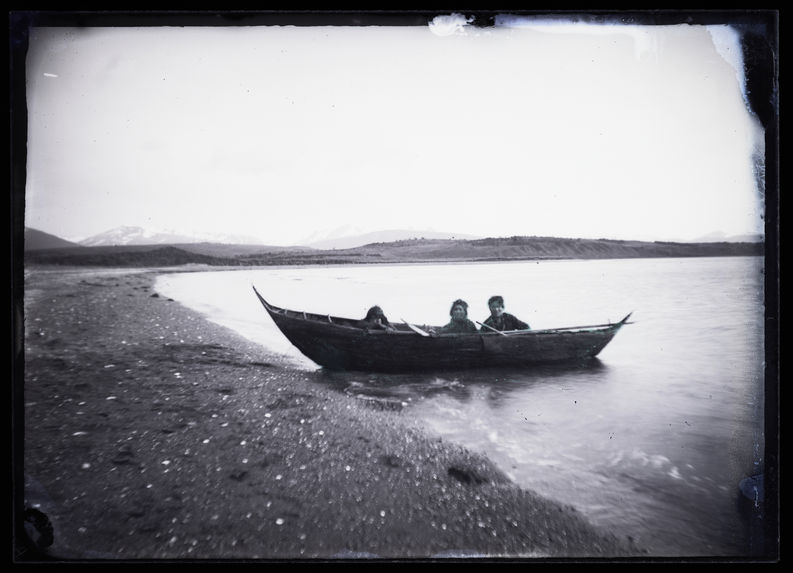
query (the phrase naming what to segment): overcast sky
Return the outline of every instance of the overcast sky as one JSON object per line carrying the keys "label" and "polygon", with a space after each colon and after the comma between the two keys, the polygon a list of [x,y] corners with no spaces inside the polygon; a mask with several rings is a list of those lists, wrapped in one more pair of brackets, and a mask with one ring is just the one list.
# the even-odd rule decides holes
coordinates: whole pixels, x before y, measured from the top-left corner
{"label": "overcast sky", "polygon": [[745,104],[739,35],[729,26],[605,26],[501,20],[496,28],[474,28],[447,16],[428,26],[312,27],[272,26],[234,27],[32,28],[26,73],[29,115],[26,225],[75,241],[123,225],[190,233],[221,233],[251,236],[267,244],[296,244],[345,226],[361,232],[406,228],[486,236],[530,235],[655,240],[691,240],[716,231],[731,235],[762,232],[763,199],[755,177],[754,156],[762,157],[762,129]]}

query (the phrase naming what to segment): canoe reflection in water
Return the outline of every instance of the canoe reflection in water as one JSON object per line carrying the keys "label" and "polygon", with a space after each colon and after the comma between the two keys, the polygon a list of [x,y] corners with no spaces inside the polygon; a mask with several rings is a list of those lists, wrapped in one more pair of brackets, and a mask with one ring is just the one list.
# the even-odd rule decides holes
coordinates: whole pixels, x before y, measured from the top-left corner
{"label": "canoe reflection in water", "polygon": [[436,372],[380,373],[323,369],[315,373],[315,381],[329,386],[340,392],[365,401],[377,409],[400,410],[409,405],[434,397],[447,396],[458,401],[468,401],[475,396],[484,397],[492,406],[497,406],[516,392],[530,392],[533,386],[546,385],[556,380],[566,385],[573,383],[585,385],[597,384],[608,377],[609,367],[595,357],[570,363],[542,364],[519,368],[505,367],[453,370],[449,369]]}
{"label": "canoe reflection in water", "polygon": [[296,311],[274,306],[268,303],[254,287],[254,292],[276,325],[289,341],[306,356],[321,366],[335,370],[379,372],[434,371],[449,369],[459,369],[526,366],[549,363],[576,363],[596,356],[605,347],[628,320],[630,314],[617,323],[539,330],[489,331],[461,334],[430,334],[429,329],[406,323],[394,326],[394,330],[368,331],[360,328],[356,319]]}

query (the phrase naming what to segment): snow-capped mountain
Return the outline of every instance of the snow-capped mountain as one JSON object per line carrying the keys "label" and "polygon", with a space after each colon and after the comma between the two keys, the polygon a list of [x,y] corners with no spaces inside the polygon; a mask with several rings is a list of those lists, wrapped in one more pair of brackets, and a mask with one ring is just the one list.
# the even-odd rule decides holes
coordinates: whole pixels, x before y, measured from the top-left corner
{"label": "snow-capped mountain", "polygon": [[152,231],[135,226],[121,226],[87,238],[78,242],[82,245],[87,246],[140,245],[193,243],[206,242],[229,244],[262,244],[261,240],[252,237],[240,235],[231,235],[216,233],[194,233],[189,235],[171,231]]}

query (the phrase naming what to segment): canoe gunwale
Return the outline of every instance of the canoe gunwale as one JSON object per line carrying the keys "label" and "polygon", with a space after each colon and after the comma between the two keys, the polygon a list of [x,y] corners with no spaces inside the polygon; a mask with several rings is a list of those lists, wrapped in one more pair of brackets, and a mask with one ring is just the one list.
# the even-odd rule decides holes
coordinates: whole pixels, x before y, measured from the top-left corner
{"label": "canoe gunwale", "polygon": [[[381,371],[425,370],[451,367],[510,366],[527,366],[532,364],[576,360],[594,357],[609,343],[632,314],[615,323],[536,330],[482,331],[467,333],[433,333],[428,336],[415,331],[407,324],[393,324],[394,330],[365,329],[360,327],[360,320],[288,309],[270,305],[253,286],[255,293],[282,334],[303,354],[319,365],[331,369]],[[424,329],[439,328],[423,325]]]}
{"label": "canoe gunwale", "polygon": [[[587,332],[601,332],[620,327],[627,323],[632,313],[630,313],[621,320],[615,323],[608,323],[592,325],[565,327],[546,329],[497,331],[490,332],[480,331],[469,333],[436,333],[431,336],[434,338],[464,338],[478,336],[501,336],[516,337],[556,334]],[[342,329],[351,331],[366,331],[357,325],[359,320],[326,314],[326,315],[277,307],[266,301],[258,292],[255,287],[252,288],[265,308],[271,316],[276,315],[318,324],[329,325]],[[395,330],[368,330],[367,334],[399,336],[403,335],[422,336],[410,329],[400,329],[404,325],[394,324]],[[441,329],[440,326],[427,326],[431,328]]]}

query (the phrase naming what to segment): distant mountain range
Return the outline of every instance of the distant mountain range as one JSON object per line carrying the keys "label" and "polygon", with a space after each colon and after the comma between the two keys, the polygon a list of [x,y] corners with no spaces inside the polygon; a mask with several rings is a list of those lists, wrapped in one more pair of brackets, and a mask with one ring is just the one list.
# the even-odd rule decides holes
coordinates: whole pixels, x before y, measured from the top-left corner
{"label": "distant mountain range", "polygon": [[[138,226],[122,226],[76,241],[68,241],[38,230],[26,228],[26,249],[55,248],[78,245],[95,247],[110,246],[195,244],[200,243],[212,243],[222,245],[265,245],[262,241],[251,236],[205,233],[189,235],[170,231],[150,231]],[[319,249],[347,249],[374,243],[380,243],[411,239],[473,239],[481,238],[473,235],[399,229],[353,234],[357,228],[347,226],[324,233],[315,233],[300,242],[297,246]],[[45,240],[43,236],[51,237]]]}
{"label": "distant mountain range", "polygon": [[[217,252],[225,255],[228,251],[223,245],[247,246],[249,253],[265,246],[269,250],[279,250],[299,248],[306,248],[328,250],[349,249],[374,244],[379,244],[410,240],[478,240],[484,237],[466,234],[406,229],[396,229],[354,234],[346,234],[357,231],[354,227],[346,226],[321,234],[316,232],[297,245],[290,247],[274,247],[266,245],[258,239],[250,236],[206,233],[189,235],[168,231],[153,232],[137,226],[122,226],[88,237],[77,242],[69,241],[48,233],[30,228],[25,228],[25,250],[73,247],[77,246],[96,247],[145,245],[183,245],[212,244],[218,246]],[[703,236],[694,241],[674,241],[684,243],[703,243],[722,242],[735,243],[746,242],[751,243],[764,241],[762,235],[727,236],[723,233],[715,232]]]}
{"label": "distant mountain range", "polygon": [[195,264],[213,266],[248,266],[394,263],[496,261],[680,257],[763,256],[763,242],[735,242],[717,241],[694,243],[634,241],[603,239],[579,239],[527,236],[475,239],[435,239],[423,237],[372,243],[350,248],[336,249],[207,243],[188,243],[136,245],[86,246],[69,242],[29,228],[26,233],[25,264],[74,265],[126,267],[156,267]]}
{"label": "distant mountain range", "polygon": [[109,246],[132,245],[161,245],[191,243],[207,242],[223,244],[261,244],[260,240],[256,238],[242,235],[214,234],[206,233],[187,235],[169,231],[151,231],[135,226],[120,226],[79,241],[82,246]]}

